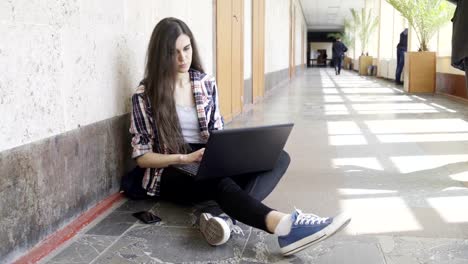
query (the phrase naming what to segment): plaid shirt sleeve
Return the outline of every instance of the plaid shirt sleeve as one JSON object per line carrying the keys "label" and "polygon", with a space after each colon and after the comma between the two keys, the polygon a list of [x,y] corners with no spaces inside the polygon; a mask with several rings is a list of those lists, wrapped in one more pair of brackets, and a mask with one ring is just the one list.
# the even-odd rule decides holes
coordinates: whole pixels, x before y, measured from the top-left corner
{"label": "plaid shirt sleeve", "polygon": [[143,94],[136,92],[132,97],[132,101],[131,122],[129,130],[132,136],[131,146],[133,147],[132,158],[136,158],[145,154],[152,151],[153,141],[152,136],[152,128],[148,114],[146,110],[147,108]]}
{"label": "plaid shirt sleeve", "polygon": [[212,99],[213,103],[209,122],[208,127],[209,130],[222,130],[224,127],[224,121],[221,114],[220,110],[218,93],[216,81],[215,80],[213,76],[209,81],[210,86],[211,86],[209,90],[211,91],[212,95]]}

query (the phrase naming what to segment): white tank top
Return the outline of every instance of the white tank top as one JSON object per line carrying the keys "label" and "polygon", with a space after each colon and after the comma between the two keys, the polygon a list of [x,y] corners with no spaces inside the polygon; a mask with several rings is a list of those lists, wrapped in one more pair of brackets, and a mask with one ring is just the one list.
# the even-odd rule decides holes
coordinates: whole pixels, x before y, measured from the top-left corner
{"label": "white tank top", "polygon": [[199,123],[198,118],[197,111],[195,107],[185,106],[176,105],[176,108],[182,132],[185,142],[190,143],[205,143],[201,136]]}

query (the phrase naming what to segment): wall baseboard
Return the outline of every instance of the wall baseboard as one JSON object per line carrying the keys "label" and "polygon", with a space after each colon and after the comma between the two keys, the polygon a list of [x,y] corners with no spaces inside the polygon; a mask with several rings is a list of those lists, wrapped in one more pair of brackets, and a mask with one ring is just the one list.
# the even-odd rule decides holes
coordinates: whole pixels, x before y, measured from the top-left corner
{"label": "wall baseboard", "polygon": [[436,91],[436,94],[439,95],[446,97],[453,100],[461,103],[468,104],[468,99],[453,95],[452,95],[445,93],[441,93]]}
{"label": "wall baseboard", "polygon": [[0,152],[0,197],[2,197],[2,206],[0,210],[0,260],[11,260],[27,252],[38,243],[110,195],[119,191],[121,176],[126,173],[133,164],[130,156],[131,150],[129,129],[129,114],[120,116],[101,121],[66,132],[52,137]]}
{"label": "wall baseboard", "polygon": [[252,78],[250,78],[244,80],[244,87],[243,104],[245,105],[250,104],[252,103],[253,91],[253,82]]}
{"label": "wall baseboard", "polygon": [[265,96],[268,91],[285,82],[289,81],[289,68],[284,69],[273,72],[267,73],[265,75]]}
{"label": "wall baseboard", "polygon": [[442,94],[446,94],[465,99],[468,99],[468,92],[466,86],[465,80],[465,76],[461,75],[454,74],[448,73],[444,73],[436,72],[436,92]]}
{"label": "wall baseboard", "polygon": [[35,263],[42,259],[66,242],[74,237],[79,232],[102,215],[109,211],[114,207],[125,201],[123,193],[116,193],[111,195],[84,213],[67,225],[56,232],[52,234],[35,246],[28,252],[17,260],[15,260],[14,264],[31,263]]}

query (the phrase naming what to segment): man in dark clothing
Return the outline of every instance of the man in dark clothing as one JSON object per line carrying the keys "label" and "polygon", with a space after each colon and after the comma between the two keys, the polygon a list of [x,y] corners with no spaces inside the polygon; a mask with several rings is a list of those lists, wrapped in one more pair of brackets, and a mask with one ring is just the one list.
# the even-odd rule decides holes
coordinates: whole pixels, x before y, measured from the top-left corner
{"label": "man in dark clothing", "polygon": [[456,11],[452,20],[453,24],[452,45],[452,66],[461,70],[465,71],[466,87],[466,92],[468,97],[468,34],[465,33],[468,27],[468,0],[448,0],[457,5]]}
{"label": "man in dark clothing", "polygon": [[337,38],[335,42],[332,47],[332,56],[336,75],[339,75],[341,71],[343,56],[344,58],[344,53],[348,50],[346,46],[342,43],[340,38]]}
{"label": "man in dark clothing", "polygon": [[404,66],[404,57],[406,50],[407,52],[408,34],[408,30],[406,27],[403,32],[400,33],[400,38],[399,42],[397,46],[397,64],[395,80],[396,84],[400,84],[399,85],[403,84],[401,80],[401,74],[403,70]]}

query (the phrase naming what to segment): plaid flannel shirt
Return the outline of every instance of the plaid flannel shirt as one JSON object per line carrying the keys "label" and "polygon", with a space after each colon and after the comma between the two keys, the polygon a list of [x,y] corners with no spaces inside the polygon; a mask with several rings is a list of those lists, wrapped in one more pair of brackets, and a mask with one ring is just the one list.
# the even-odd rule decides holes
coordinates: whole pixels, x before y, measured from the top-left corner
{"label": "plaid flannel shirt", "polygon": [[[132,135],[132,140],[131,144],[133,148],[132,158],[136,158],[150,152],[155,152],[165,154],[169,154],[167,148],[159,142],[158,138],[157,125],[153,123],[152,108],[150,101],[145,94],[145,87],[140,85],[132,97],[132,106],[130,130],[129,130]],[[224,125],[223,119],[220,113],[217,88],[215,79],[211,76],[192,69],[190,69],[189,73],[199,121],[201,138],[208,141],[210,131],[223,129]],[[146,168],[142,184],[142,187],[147,190],[148,195],[155,196],[159,196],[161,178],[164,168]]]}

